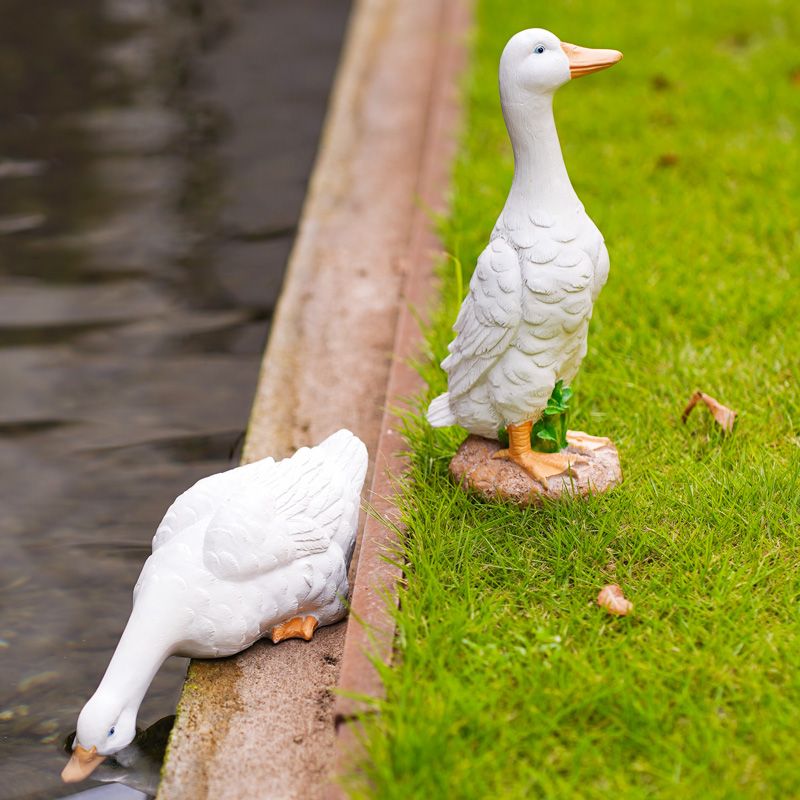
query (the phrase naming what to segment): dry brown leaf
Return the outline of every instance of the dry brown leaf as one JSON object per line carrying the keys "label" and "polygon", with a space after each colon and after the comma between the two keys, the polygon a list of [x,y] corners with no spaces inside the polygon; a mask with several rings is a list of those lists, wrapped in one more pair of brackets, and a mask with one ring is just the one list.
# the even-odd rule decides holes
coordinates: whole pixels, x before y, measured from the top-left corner
{"label": "dry brown leaf", "polygon": [[618,584],[611,584],[603,587],[597,597],[597,604],[613,615],[624,616],[630,613],[633,609],[633,605],[630,601],[626,599],[621,588]]}
{"label": "dry brown leaf", "polygon": [[660,155],[656,161],[656,165],[661,168],[666,168],[676,166],[680,161],[680,156],[677,154],[672,152],[668,152]]}
{"label": "dry brown leaf", "polygon": [[714,398],[698,390],[692,396],[682,414],[682,422],[686,423],[688,416],[695,406],[700,402],[704,403],[711,412],[715,420],[726,433],[730,433],[733,428],[737,414],[737,412],[729,408],[718,401]]}

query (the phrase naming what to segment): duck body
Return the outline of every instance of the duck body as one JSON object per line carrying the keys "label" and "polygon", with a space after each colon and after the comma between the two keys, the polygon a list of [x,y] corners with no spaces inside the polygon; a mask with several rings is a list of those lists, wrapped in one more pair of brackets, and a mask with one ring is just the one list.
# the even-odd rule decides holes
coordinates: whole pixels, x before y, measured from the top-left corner
{"label": "duck body", "polygon": [[101,683],[79,716],[72,757],[61,776],[67,783],[86,777],[105,757],[126,748],[136,735],[136,718],[141,701],[163,661],[171,655],[208,658],[234,655],[267,635],[275,642],[294,637],[310,639],[318,625],[334,624],[346,615],[348,587],[347,571],[355,544],[361,493],[369,459],[364,444],[350,432],[342,429],[314,448],[301,448],[292,457],[276,462],[271,457],[202,479],[176,499],[160,524],[153,539],[153,552],[145,563],[135,588],[132,613]]}
{"label": "duck body", "polygon": [[[470,287],[454,326],[455,337],[441,366],[448,375],[448,391],[432,401],[427,416],[434,428],[458,424],[474,434],[494,439],[507,428],[511,446],[495,456],[511,459],[540,481],[569,469],[569,461],[558,454],[531,454],[529,437],[533,424],[541,417],[557,381],[572,382],[587,351],[588,326],[596,300],[609,274],[609,256],[602,236],[573,189],[563,159],[553,116],[554,91],[571,79],[610,66],[622,57],[618,51],[588,49],[561,42],[553,33],[542,29],[529,29],[513,36],[501,56],[499,78],[501,103],[514,154],[514,176],[507,200],[471,278]],[[601,440],[581,434],[592,449]]]}
{"label": "duck body", "polygon": [[142,573],[132,618],[159,618],[159,637],[171,655],[199,658],[216,658],[236,654],[266,635],[270,635],[276,626],[294,617],[306,614],[314,617],[321,626],[331,624],[344,617],[347,591],[347,562],[340,546],[332,541],[324,552],[305,554],[298,561],[275,567],[266,574],[255,575],[240,581],[223,577],[209,568],[195,545],[204,532],[202,522],[182,532],[148,559]]}
{"label": "duck body", "polygon": [[573,209],[553,214],[539,207],[522,214],[517,208],[504,209],[472,277],[470,289],[455,326],[457,335],[442,366],[449,375],[447,402],[448,417],[474,434],[496,439],[500,429],[539,419],[557,381],[572,382],[586,353],[588,328],[593,306],[608,276],[609,259],[602,235],[578,202]]}
{"label": "duck body", "polygon": [[[253,644],[287,619],[306,614],[314,617],[321,626],[339,621],[346,614],[347,570],[352,555],[367,457],[363,444],[347,432],[341,432],[315,448],[303,448],[279,463],[270,458],[205,478],[175,500],[155,534],[152,554],[146,561],[134,591],[134,614],[139,606],[147,617],[158,608],[164,639],[170,641],[170,654],[206,658],[232,655]],[[342,456],[354,463],[342,463]]]}

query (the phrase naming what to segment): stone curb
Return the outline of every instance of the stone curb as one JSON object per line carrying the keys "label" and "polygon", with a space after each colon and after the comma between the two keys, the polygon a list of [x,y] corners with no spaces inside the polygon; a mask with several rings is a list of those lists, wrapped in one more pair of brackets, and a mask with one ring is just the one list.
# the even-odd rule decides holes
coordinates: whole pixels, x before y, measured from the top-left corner
{"label": "stone curb", "polygon": [[370,495],[374,513],[365,522],[351,603],[351,616],[346,633],[334,715],[337,734],[335,764],[337,783],[330,786],[325,800],[343,800],[348,795],[342,786],[364,756],[360,735],[359,715],[372,712],[375,706],[362,698],[379,698],[385,693],[374,660],[391,664],[395,626],[391,606],[397,599],[397,585],[402,576],[396,557],[398,546],[395,527],[387,527],[379,519],[396,520],[394,477],[404,470],[403,441],[392,405],[418,394],[423,384],[409,362],[418,355],[423,341],[418,322],[420,313],[429,309],[436,260],[441,251],[430,212],[446,210],[451,165],[455,154],[460,115],[458,78],[464,70],[466,59],[466,38],[471,17],[468,4],[459,0],[443,0],[440,9],[440,45],[432,77],[428,121],[417,194],[420,201],[415,211],[407,254],[408,266],[395,338],[394,353],[387,389],[388,406],[385,410],[376,453],[376,465]]}
{"label": "stone curb", "polygon": [[[344,426],[362,437],[376,461],[368,480],[367,501],[382,511],[390,511],[391,485],[385,470],[398,471],[400,442],[385,407],[418,387],[403,360],[413,351],[419,338],[408,305],[425,308],[434,259],[428,251],[435,247],[424,207],[442,210],[456,122],[455,88],[468,16],[464,0],[359,0],[354,7],[321,145],[264,359],[246,442],[244,460],[286,455],[301,445],[315,442]],[[192,662],[183,692],[158,795],[161,800],[317,799],[328,795],[335,763],[346,769],[349,749],[337,741],[333,707],[342,728],[358,709],[333,697],[337,685],[365,694],[381,692],[375,673],[363,650],[364,628],[344,623],[319,630],[312,641],[260,642],[232,659]],[[357,615],[380,636],[379,657],[390,658],[394,626],[380,586],[394,594],[398,573],[387,568],[382,554],[392,538],[384,527],[368,521],[354,560],[353,604]]]}
{"label": "stone curb", "polygon": [[375,658],[386,663],[391,661],[394,625],[387,596],[396,596],[395,584],[402,577],[399,568],[388,560],[397,549],[395,532],[382,523],[378,517],[393,520],[396,516],[393,500],[395,478],[404,468],[404,442],[398,430],[400,423],[391,407],[421,391],[422,383],[410,363],[422,347],[422,333],[419,328],[419,314],[428,309],[432,292],[433,270],[441,249],[433,228],[432,214],[445,210],[450,165],[454,156],[459,115],[457,78],[464,66],[466,30],[469,18],[465,4],[456,0],[444,0],[440,5],[440,44],[431,84],[429,115],[417,192],[419,201],[414,213],[408,250],[404,257],[407,265],[387,390],[389,406],[385,409],[375,456],[376,466],[370,493],[373,514],[365,520],[352,600],[353,617],[346,634],[339,686],[345,693],[337,697],[335,712],[337,724],[369,710],[369,706],[354,698],[354,694],[376,697],[383,693],[380,677],[370,661]]}

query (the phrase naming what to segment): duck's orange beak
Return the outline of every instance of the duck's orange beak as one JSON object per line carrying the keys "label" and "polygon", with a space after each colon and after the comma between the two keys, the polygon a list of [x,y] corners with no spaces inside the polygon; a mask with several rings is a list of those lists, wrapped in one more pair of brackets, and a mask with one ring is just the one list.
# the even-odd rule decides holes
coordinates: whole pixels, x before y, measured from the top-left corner
{"label": "duck's orange beak", "polygon": [[106,757],[98,754],[95,746],[88,750],[77,744],[70,759],[61,774],[62,780],[66,783],[73,783],[83,780],[89,776],[94,770]]}
{"label": "duck's orange beak", "polygon": [[608,49],[596,49],[586,48],[562,41],[561,47],[569,59],[570,73],[571,78],[577,78],[609,67],[621,60],[623,55],[620,51]]}

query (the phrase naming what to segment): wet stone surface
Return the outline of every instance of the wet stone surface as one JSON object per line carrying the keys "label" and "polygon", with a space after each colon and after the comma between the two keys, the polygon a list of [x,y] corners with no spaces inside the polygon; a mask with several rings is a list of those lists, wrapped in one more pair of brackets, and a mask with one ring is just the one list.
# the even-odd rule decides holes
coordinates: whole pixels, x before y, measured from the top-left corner
{"label": "wet stone surface", "polygon": [[[345,0],[193,2],[186,0],[85,0],[79,3],[0,1],[0,373],[0,799],[52,798],[87,788],[61,786],[62,743],[101,676],[130,611],[131,590],[158,522],[172,499],[200,477],[236,464],[271,317],[306,188],[347,15]],[[173,658],[157,677],[139,715],[142,727],[173,711],[186,663]]]}

